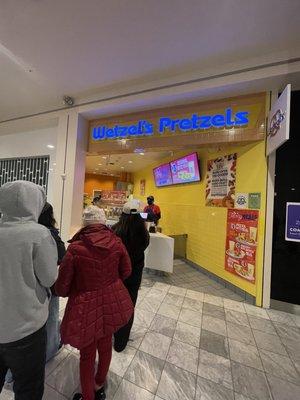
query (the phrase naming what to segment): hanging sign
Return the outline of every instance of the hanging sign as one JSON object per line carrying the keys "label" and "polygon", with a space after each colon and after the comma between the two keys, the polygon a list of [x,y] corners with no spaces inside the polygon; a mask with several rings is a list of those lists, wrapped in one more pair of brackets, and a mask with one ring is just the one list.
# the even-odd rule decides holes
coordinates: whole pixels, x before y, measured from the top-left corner
{"label": "hanging sign", "polygon": [[232,208],[234,207],[234,203],[236,182],[236,167],[237,155],[236,153],[217,158],[213,160],[209,160],[207,165],[206,188],[206,205],[209,206],[225,207]]}
{"label": "hanging sign", "polygon": [[257,240],[258,220],[259,212],[255,210],[247,210],[229,209],[227,216],[227,235],[226,242],[225,265],[225,270],[239,276],[252,283],[255,283],[256,249],[257,251]]}
{"label": "hanging sign", "polygon": [[278,148],[289,139],[290,115],[291,84],[288,84],[285,89],[277,100],[273,105],[269,113],[268,121],[267,142],[267,156],[274,152]]}
{"label": "hanging sign", "polygon": [[287,203],[286,210],[286,225],[285,240],[288,241],[300,242],[300,203]]}

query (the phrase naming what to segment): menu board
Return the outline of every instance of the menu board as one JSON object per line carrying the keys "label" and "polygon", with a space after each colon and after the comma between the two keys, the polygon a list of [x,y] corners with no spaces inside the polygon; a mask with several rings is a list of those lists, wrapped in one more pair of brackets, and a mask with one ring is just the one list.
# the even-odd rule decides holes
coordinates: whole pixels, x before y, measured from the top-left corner
{"label": "menu board", "polygon": [[237,275],[250,282],[255,284],[255,269],[256,261],[258,218],[260,213],[256,210],[249,210],[229,209],[227,215],[227,234],[226,243],[225,266],[225,270]]}
{"label": "menu board", "polygon": [[153,172],[156,186],[159,187],[163,186],[172,185],[173,181],[172,182],[172,177],[171,173],[170,164],[168,163],[166,164],[164,164],[154,169]]}
{"label": "menu board", "polygon": [[172,176],[173,184],[179,184],[192,182],[196,182],[200,180],[200,176],[198,162],[198,157],[196,152],[192,154],[188,155],[179,159],[175,160],[170,163],[171,167]]}
{"label": "menu board", "polygon": [[236,168],[237,154],[231,154],[212,160],[208,161],[206,182],[206,205],[209,206],[225,207],[232,208],[234,207],[235,190],[236,182]]}

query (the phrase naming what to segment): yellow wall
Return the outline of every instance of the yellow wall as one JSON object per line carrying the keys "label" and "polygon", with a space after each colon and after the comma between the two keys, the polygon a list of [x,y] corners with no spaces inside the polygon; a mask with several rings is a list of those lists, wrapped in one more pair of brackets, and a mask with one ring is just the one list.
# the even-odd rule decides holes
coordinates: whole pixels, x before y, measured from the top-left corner
{"label": "yellow wall", "polygon": [[[162,217],[160,224],[165,234],[188,234],[187,247],[187,258],[197,264],[251,294],[256,297],[256,304],[261,306],[262,295],[263,261],[265,214],[267,166],[265,156],[265,142],[240,147],[226,147],[221,152],[205,149],[198,150],[202,182],[161,188],[156,188],[154,183],[152,169],[161,163],[158,162],[147,168],[134,174],[134,196],[146,202],[147,195],[154,195],[156,203],[161,207]],[[256,267],[256,285],[250,283],[226,271],[224,267],[225,261],[225,247],[227,208],[205,207],[205,181],[207,160],[216,158],[229,153],[238,152],[236,193],[261,192],[262,196],[259,223],[259,240]],[[144,197],[140,196],[140,179],[146,179],[146,192]],[[177,157],[189,153],[186,151],[175,154],[172,158],[161,160],[167,162]]]}

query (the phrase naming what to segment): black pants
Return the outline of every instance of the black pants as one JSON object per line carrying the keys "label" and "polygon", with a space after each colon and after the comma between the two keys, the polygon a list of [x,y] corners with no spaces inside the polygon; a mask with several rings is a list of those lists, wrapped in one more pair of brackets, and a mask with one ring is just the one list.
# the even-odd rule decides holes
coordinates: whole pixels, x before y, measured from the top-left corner
{"label": "black pants", "polygon": [[[128,291],[132,301],[135,307],[138,297],[138,293],[141,283],[142,279],[143,267],[135,269],[133,266],[133,273],[124,283]],[[126,347],[129,340],[131,330],[134,320],[134,313],[133,315],[127,324],[119,330],[114,334],[114,347],[115,351],[119,352],[123,351]]]}
{"label": "black pants", "polygon": [[0,394],[2,390],[8,368],[11,370],[14,382],[14,386],[15,400],[42,400],[44,389],[45,368],[46,356],[46,346],[47,338],[45,325],[43,328],[32,334],[18,341],[6,344],[0,344]]}

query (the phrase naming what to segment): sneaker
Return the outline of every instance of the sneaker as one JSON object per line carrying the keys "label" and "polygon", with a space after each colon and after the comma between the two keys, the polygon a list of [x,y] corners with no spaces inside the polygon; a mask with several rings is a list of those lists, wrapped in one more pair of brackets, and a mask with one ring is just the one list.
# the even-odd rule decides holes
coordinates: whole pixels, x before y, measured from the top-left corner
{"label": "sneaker", "polygon": [[106,395],[104,387],[100,388],[100,389],[96,391],[95,398],[95,400],[104,400],[106,399]]}
{"label": "sneaker", "polygon": [[73,396],[73,400],[83,400],[83,397],[81,393],[77,393]]}

